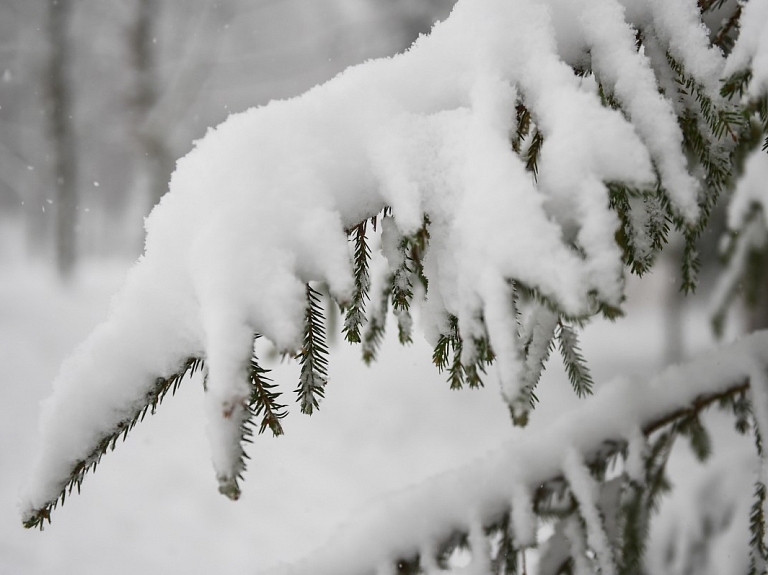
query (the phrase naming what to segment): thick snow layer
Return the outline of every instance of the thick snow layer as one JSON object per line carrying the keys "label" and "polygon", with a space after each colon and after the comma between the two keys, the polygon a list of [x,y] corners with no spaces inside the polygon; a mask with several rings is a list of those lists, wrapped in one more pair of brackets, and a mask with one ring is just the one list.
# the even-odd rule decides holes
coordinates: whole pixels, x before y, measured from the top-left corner
{"label": "thick snow layer", "polygon": [[[632,49],[632,30],[615,0],[583,0],[577,29],[550,15],[563,3],[522,0],[462,0],[448,19],[396,58],[369,61],[296,98],[236,114],[202,138],[191,153],[179,161],[169,191],[147,220],[146,250],[113,303],[108,318],[63,365],[41,415],[41,450],[25,494],[25,514],[56,499],[76,462],[138,406],[156,378],[174,374],[188,357],[205,357],[207,372],[207,411],[214,469],[224,483],[240,472],[238,437],[249,392],[247,372],[255,332],[264,336],[283,352],[300,348],[307,281],[325,282],[338,302],[348,301],[354,288],[345,230],[389,206],[397,235],[413,234],[429,219],[430,245],[423,262],[430,286],[422,316],[426,332],[434,334],[453,313],[464,335],[481,335],[480,317],[486,317],[491,343],[503,357],[495,374],[508,401],[520,394],[521,382],[513,314],[503,308],[510,298],[507,280],[518,280],[554,300],[570,315],[589,315],[598,303],[621,304],[624,286],[621,251],[614,238],[619,218],[608,206],[606,182],[617,181],[642,189],[656,186],[656,165],[675,211],[691,223],[697,218],[697,190],[680,151],[680,134],[670,107],[655,91],[649,59]],[[643,3],[658,45],[667,46],[693,76],[705,84],[718,76],[723,59],[707,46],[692,0],[649,0]],[[517,103],[525,103],[543,139],[536,180],[510,145]],[[595,77],[579,78],[566,62],[574,45],[593,52],[594,71],[628,114],[602,106]]]}
{"label": "thick snow layer", "polygon": [[[177,573],[206,575],[217,572],[258,572],[278,563],[292,563],[323,544],[337,526],[381,498],[382,494],[417,484],[432,475],[472,462],[477,455],[500,446],[513,432],[496,389],[451,392],[429,361],[429,346],[417,340],[411,348],[401,348],[393,341],[386,342],[378,363],[368,370],[359,360],[359,349],[339,347],[331,364],[332,392],[312,419],[293,412],[285,422],[287,435],[277,439],[260,435],[249,452],[254,456],[241,499],[234,504],[216,493],[203,424],[203,395],[199,379],[188,381],[104,460],[81,492],[56,511],[53,524],[42,533],[22,530],[18,520],[18,492],[33,461],[38,402],[45,394],[63,356],[105,315],[109,294],[121,284],[125,267],[90,267],[72,290],[58,289],[52,274],[29,266],[10,267],[0,259],[0,355],[3,367],[0,377],[5,399],[0,405],[0,572],[29,575],[94,574],[124,575]],[[736,529],[733,540],[712,547],[713,573],[738,572],[748,534],[746,526],[753,480],[741,460],[731,462],[732,445],[716,430],[714,460],[731,474],[720,481],[721,491],[701,491],[701,498],[686,499],[687,481],[702,480],[703,467],[672,457],[674,490],[661,519],[659,543],[650,556],[664,558],[666,542],[683,532],[693,545],[696,541],[694,518],[703,506],[724,517],[733,500],[740,510],[732,522]],[[624,321],[595,323],[586,329],[582,343],[597,383],[618,373],[637,373],[640,378],[656,370],[664,339],[663,312],[654,306],[669,280],[651,274],[638,284],[630,284],[630,310]],[[532,414],[531,431],[534,435],[581,402],[572,393],[567,378],[554,360],[539,387],[542,406]],[[707,318],[698,312],[687,321],[687,344],[704,345]],[[281,366],[275,378],[289,394],[298,373],[296,366]],[[2,249],[22,250],[3,235]],[[753,441],[746,437],[741,455],[753,452]],[[732,419],[725,416],[724,431],[732,427]],[[687,447],[682,441],[679,455],[686,455]]]}
{"label": "thick snow layer", "polygon": [[746,223],[751,210],[756,207],[761,209],[765,213],[768,206],[768,187],[766,183],[768,179],[768,154],[757,148],[750,154],[745,163],[743,175],[737,183],[732,198],[728,205],[727,220],[728,228],[734,232],[741,230]]}
{"label": "thick snow layer", "polygon": [[764,0],[754,0],[744,4],[738,41],[728,59],[724,73],[727,76],[751,67],[753,75],[753,80],[749,87],[750,95],[756,96],[768,90],[768,3]]}
{"label": "thick snow layer", "polygon": [[[637,382],[621,379],[608,385],[542,432],[512,439],[501,448],[467,465],[385,499],[367,508],[327,544],[301,562],[276,570],[274,574],[301,575],[305,573],[345,575],[370,571],[372,566],[401,557],[409,557],[425,543],[435,544],[458,526],[466,529],[474,520],[493,517],[500,507],[513,502],[518,482],[533,489],[564,471],[577,497],[586,507],[587,540],[597,554],[598,561],[604,571],[611,571],[610,549],[601,530],[595,504],[595,484],[580,458],[598,448],[607,437],[631,437],[635,430],[688,405],[699,396],[718,393],[743,383],[768,363],[768,332],[758,332],[689,363],[670,367],[650,382]],[[762,389],[752,397],[758,402],[767,391]],[[754,385],[765,385],[764,377],[758,377]]]}

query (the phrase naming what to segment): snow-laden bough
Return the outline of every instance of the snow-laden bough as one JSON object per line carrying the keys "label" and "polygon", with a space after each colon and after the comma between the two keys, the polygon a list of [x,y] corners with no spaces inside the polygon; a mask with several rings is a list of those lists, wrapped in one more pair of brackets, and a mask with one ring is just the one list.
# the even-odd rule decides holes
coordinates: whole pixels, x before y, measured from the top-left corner
{"label": "snow-laden bough", "polygon": [[[315,289],[325,285],[330,296],[347,310],[347,338],[359,340],[368,288],[366,223],[384,215],[382,245],[388,262],[393,306],[404,330],[410,329],[409,306],[419,305],[422,331],[436,346],[436,361],[458,379],[476,383],[485,362],[496,361],[502,396],[522,423],[553,338],[560,337],[564,357],[580,360],[568,320],[582,320],[598,312],[616,313],[622,302],[625,263],[644,271],[665,239],[667,217],[693,238],[711,193],[685,159],[686,134],[677,120],[684,109],[707,136],[702,153],[718,153],[702,100],[713,110],[722,103],[716,82],[726,61],[710,44],[693,0],[643,0],[624,6],[616,0],[459,0],[452,14],[403,54],[358,65],[299,97],[234,114],[196,143],[195,149],[179,161],[167,194],[147,219],[146,249],[111,306],[109,317],[65,362],[41,411],[41,448],[24,495],[23,513],[26,526],[40,525],[109,448],[190,371],[205,369],[208,425],[214,467],[224,493],[236,499],[244,466],[242,440],[253,415],[272,409],[269,427],[280,428],[273,395],[252,355],[256,335],[302,360],[302,409],[310,412],[324,392],[323,345]],[[574,387],[586,394],[590,380],[573,365]],[[691,92],[661,93],[672,77]],[[349,256],[349,235],[355,242],[354,258]]]}

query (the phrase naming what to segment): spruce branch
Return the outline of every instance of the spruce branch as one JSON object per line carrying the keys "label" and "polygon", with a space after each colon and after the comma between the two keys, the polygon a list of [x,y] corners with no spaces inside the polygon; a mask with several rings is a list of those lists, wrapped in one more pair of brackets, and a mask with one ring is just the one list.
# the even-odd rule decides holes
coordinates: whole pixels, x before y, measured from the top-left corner
{"label": "spruce branch", "polygon": [[415,234],[402,237],[398,247],[401,254],[400,262],[397,268],[391,276],[391,289],[392,309],[398,324],[398,340],[403,345],[412,343],[412,319],[410,313],[410,308],[414,293],[414,282],[419,281],[426,292],[428,288],[428,280],[425,276],[422,261],[429,243],[429,217],[425,214],[421,228]]}
{"label": "spruce branch", "polygon": [[530,112],[526,106],[522,104],[518,104],[516,107],[516,130],[511,140],[512,148],[517,154],[521,154],[521,147],[523,142],[528,135],[529,134],[532,121]]}
{"label": "spruce branch", "polygon": [[302,347],[296,357],[301,367],[299,384],[295,390],[300,406],[301,412],[310,415],[319,407],[319,401],[323,399],[327,382],[328,352],[321,299],[321,294],[306,283],[306,291],[307,305],[305,313],[304,329]]}
{"label": "spruce branch", "polygon": [[559,349],[571,384],[578,397],[581,398],[592,394],[592,390],[594,383],[590,371],[582,354],[578,341],[578,336],[573,328],[561,320],[558,320],[555,332],[555,337],[558,341],[559,345]]}
{"label": "spruce branch", "polygon": [[366,234],[367,220],[363,220],[360,224],[353,227],[349,232],[354,243],[353,269],[354,273],[354,289],[351,303],[346,310],[343,332],[347,341],[351,343],[361,343],[361,329],[365,322],[365,310],[366,302],[369,298],[370,281],[369,268],[371,253]]}
{"label": "spruce branch", "polygon": [[621,225],[616,234],[617,243],[622,249],[625,263],[635,275],[641,276],[650,270],[657,254],[667,243],[671,220],[665,207],[664,192],[658,184],[654,191],[636,189],[617,182],[609,182],[607,186],[609,193],[609,205],[619,216]]}
{"label": "spruce branch", "polygon": [[530,143],[527,148],[524,155],[525,159],[525,168],[532,173],[535,181],[538,179],[538,164],[541,150],[544,140],[543,134],[535,127]]}
{"label": "spruce branch", "polygon": [[765,544],[766,524],[765,511],[766,493],[766,485],[759,481],[755,483],[754,502],[750,510],[750,539],[749,543],[750,547],[750,575],[763,575],[766,571],[766,567],[768,564],[768,549]]}
{"label": "spruce branch", "polygon": [[458,318],[452,315],[449,318],[449,326],[448,333],[441,334],[433,352],[433,362],[437,367],[440,373],[447,369],[450,388],[455,390],[462,389],[465,381],[470,389],[483,387],[482,377],[486,372],[486,367],[494,361],[494,355],[489,342],[486,337],[472,339],[473,350],[472,361],[465,364],[461,358],[465,343],[460,334],[458,324]]}
{"label": "spruce branch", "polygon": [[736,97],[740,99],[745,95],[748,86],[752,79],[752,69],[746,69],[735,73],[723,80],[720,92],[721,96],[730,100]]}
{"label": "spruce branch", "polygon": [[[713,404],[720,404],[747,392],[751,383],[735,373],[732,378],[720,380],[715,390],[689,396],[682,404],[675,402],[647,414],[638,424],[645,438],[655,438],[645,455],[645,473],[643,481],[623,480],[643,492],[634,498],[634,513],[649,514],[657,507],[660,497],[671,488],[665,474],[666,463],[677,435],[680,422],[695,417]],[[448,568],[456,550],[470,548],[470,525],[477,520],[482,521],[483,532],[492,551],[503,546],[496,539],[504,514],[510,514],[508,489],[477,500],[476,506],[486,510],[483,515],[455,519],[449,526],[443,522],[423,529],[418,539],[407,544],[379,549],[380,556],[390,555],[400,559],[390,564],[394,568],[412,568],[416,563],[431,573],[435,565],[442,570]],[[521,487],[531,489],[534,515],[540,519],[554,519],[571,516],[577,508],[563,473],[555,471],[554,456],[546,457],[546,468],[554,471],[532,474]],[[414,503],[431,493],[455,486],[456,476],[448,476],[445,482],[437,481],[416,492],[409,490],[386,507],[390,511],[381,522],[366,523],[367,527],[346,533],[357,544],[369,544],[387,527],[394,523],[410,521],[421,509]],[[580,454],[591,472],[607,467],[606,461],[626,454],[628,443],[624,437],[610,437],[614,433],[620,433],[620,425],[615,430],[594,438],[580,448]],[[634,535],[627,534],[624,528],[632,521],[620,524],[619,534],[626,539],[617,541],[619,553],[615,556],[622,573],[636,575],[635,565],[642,564],[646,526],[641,524]],[[504,450],[481,468],[502,472],[509,469],[506,458],[517,452]],[[336,562],[326,563],[327,553],[308,558],[306,566],[325,572],[334,572],[330,567]],[[575,415],[560,429],[562,441],[568,441],[576,426],[583,422],[583,418]],[[473,466],[464,469],[463,481],[483,481],[491,476]],[[699,370],[686,371],[683,365],[668,374],[684,382]],[[539,458],[543,455],[526,449],[519,452],[520,459],[514,458],[514,465],[526,465],[525,455]],[[500,555],[491,555],[491,566],[501,563]],[[631,538],[632,548],[620,549]],[[541,468],[543,461],[539,460],[535,468]],[[361,572],[368,570],[365,565],[360,565]],[[582,416],[592,411],[587,408]]]}
{"label": "spruce branch", "polygon": [[362,347],[362,357],[364,362],[368,365],[375,361],[386,331],[386,322],[390,296],[392,291],[393,280],[391,273],[385,280],[379,295],[379,304],[371,314],[366,324],[363,336]]}
{"label": "spruce branch", "polygon": [[700,269],[700,262],[698,250],[696,246],[697,236],[696,232],[692,230],[685,234],[685,240],[681,270],[682,274],[681,289],[686,295],[695,292],[698,282],[698,276]]}
{"label": "spruce branch", "polygon": [[690,418],[681,420],[678,426],[679,433],[688,437],[692,451],[699,461],[704,462],[712,454],[712,441],[707,429],[703,426],[698,415]]}
{"label": "spruce branch", "polygon": [[[237,459],[231,474],[218,476],[219,486],[219,492],[232,500],[238,500],[241,494],[240,484],[247,467],[247,462],[250,458],[245,451],[245,445],[253,442],[254,430],[258,424],[258,434],[263,433],[268,427],[275,437],[284,434],[280,420],[286,416],[285,406],[277,402],[280,393],[275,390],[275,386],[266,375],[270,371],[261,367],[254,352],[248,366],[248,379],[251,391],[245,408],[245,412],[239,426],[239,437]],[[254,340],[260,339],[260,335],[256,333]]]}
{"label": "spruce branch", "polygon": [[254,421],[260,418],[258,434],[263,433],[268,427],[275,437],[283,435],[284,431],[280,422],[287,414],[285,405],[278,403],[280,393],[275,391],[276,385],[266,375],[270,370],[262,368],[254,354],[250,362],[249,377],[252,389],[249,407]]}
{"label": "spruce branch", "polygon": [[138,422],[143,420],[147,413],[154,414],[158,406],[169,392],[175,394],[185,376],[191,376],[203,368],[203,360],[192,357],[186,360],[178,371],[166,378],[158,377],[155,382],[145,394],[141,402],[109,432],[102,436],[95,444],[87,456],[73,463],[68,478],[61,486],[59,495],[25,516],[23,522],[25,528],[33,528],[38,527],[42,530],[46,520],[49,524],[52,511],[56,509],[59,504],[63,504],[67,496],[76,488],[78,493],[88,472],[94,471],[107,451],[114,450],[121,436],[124,442],[128,434]]}
{"label": "spruce branch", "polygon": [[398,310],[392,310],[397,320],[398,332],[398,339],[400,344],[404,345],[412,343],[412,333],[413,321],[408,309],[400,309]]}

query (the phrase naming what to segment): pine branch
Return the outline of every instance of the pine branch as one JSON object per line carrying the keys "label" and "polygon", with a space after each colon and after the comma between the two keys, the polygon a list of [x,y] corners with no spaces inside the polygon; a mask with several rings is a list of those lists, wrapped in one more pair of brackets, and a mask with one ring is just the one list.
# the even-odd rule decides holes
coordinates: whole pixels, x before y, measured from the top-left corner
{"label": "pine branch", "polygon": [[559,343],[559,347],[568,376],[574,390],[579,398],[592,394],[593,382],[592,376],[580,349],[576,332],[568,325],[559,320],[555,332],[555,336]]}
{"label": "pine branch", "polygon": [[296,357],[301,367],[299,384],[295,390],[300,406],[301,412],[310,415],[319,407],[319,401],[324,397],[327,380],[328,352],[322,307],[320,299],[321,294],[306,283],[307,308],[306,306],[302,348]]}
{"label": "pine branch", "polygon": [[396,271],[392,275],[391,291],[392,295],[393,311],[399,311],[401,310],[408,311],[413,297],[413,286],[411,278],[413,273],[412,264],[413,260],[409,257],[410,243],[407,238],[403,238],[400,243],[400,248],[402,255],[402,260]]}
{"label": "pine branch", "polygon": [[544,139],[542,134],[537,127],[535,129],[531,141],[526,150],[525,155],[525,166],[528,171],[532,172],[535,182],[538,178],[538,163],[540,154]]}
{"label": "pine branch", "polygon": [[433,352],[433,361],[441,374],[446,368],[448,372],[448,381],[452,390],[462,389],[466,381],[470,389],[483,387],[482,377],[486,372],[486,367],[494,361],[494,355],[487,338],[472,338],[473,351],[472,360],[468,363],[463,363],[461,358],[465,343],[460,334],[458,324],[458,319],[451,315],[449,319],[449,329],[447,334],[441,334]]}
{"label": "pine branch", "polygon": [[523,142],[528,135],[529,134],[532,121],[530,111],[522,104],[518,104],[516,107],[516,128],[515,133],[511,141],[512,148],[517,154],[521,154],[521,147]]}
{"label": "pine branch", "polygon": [[[271,371],[260,367],[257,357],[253,353],[248,368],[248,378],[251,390],[244,416],[239,427],[238,460],[230,475],[218,477],[219,485],[219,492],[232,500],[238,500],[241,494],[240,483],[246,470],[249,457],[245,451],[245,444],[252,443],[256,422],[260,419],[258,433],[263,433],[268,427],[275,437],[284,434],[280,420],[286,416],[285,406],[277,402],[280,393],[274,390],[276,386],[265,375]],[[255,339],[260,337],[257,333]]]}
{"label": "pine branch", "polygon": [[259,366],[256,356],[251,359],[249,377],[252,388],[250,403],[251,414],[253,419],[261,418],[258,433],[263,433],[268,427],[275,437],[285,434],[284,433],[280,420],[286,417],[285,405],[278,403],[280,393],[275,390],[276,386],[266,375],[270,371]]}
{"label": "pine branch", "polygon": [[720,92],[721,96],[730,100],[736,97],[741,98],[745,95],[748,86],[752,79],[752,69],[747,69],[735,73],[723,80]]}
{"label": "pine branch", "polygon": [[683,435],[688,437],[692,451],[699,461],[704,462],[712,454],[712,440],[707,430],[702,424],[699,417],[695,417],[684,419],[678,424],[678,431]]}
{"label": "pine branch", "polygon": [[754,502],[750,511],[750,539],[749,543],[750,547],[750,575],[762,575],[766,570],[766,565],[768,565],[768,550],[765,544],[766,519],[764,513],[766,498],[766,487],[763,483],[758,481],[755,485]]}
{"label": "pine branch", "polygon": [[681,291],[686,294],[694,293],[698,283],[698,276],[700,269],[700,262],[698,250],[696,244],[697,234],[693,231],[689,231],[685,236],[685,242],[683,251]]}
{"label": "pine branch", "polygon": [[[528,413],[535,405],[538,400],[535,391],[551,352],[554,348],[554,337],[559,315],[547,306],[534,299],[533,303],[534,307],[529,316],[525,326],[521,326],[520,333],[522,348],[523,369],[520,378],[520,394],[509,406],[511,416],[514,425],[524,427],[528,420]],[[521,283],[515,282],[514,298],[519,293],[528,299],[532,296]]]}
{"label": "pine branch", "polygon": [[437,367],[441,374],[447,368],[449,373],[448,380],[450,385],[450,389],[457,390],[462,388],[464,383],[464,372],[460,360],[463,343],[459,334],[458,325],[458,319],[454,316],[449,316],[449,330],[447,334],[441,334],[433,352],[433,362]]}
{"label": "pine branch", "polygon": [[[630,486],[641,491],[634,500],[632,513],[644,516],[639,525],[625,514],[617,559],[622,574],[636,574],[645,549],[648,514],[657,507],[659,498],[671,488],[665,474],[665,467],[681,421],[696,417],[709,406],[747,392],[749,381],[723,381],[717,385],[718,391],[703,393],[680,407],[657,411],[640,423],[642,433],[647,437],[660,433],[645,457],[645,475],[643,484],[635,482]],[[391,564],[393,569],[411,572],[418,567],[430,571],[430,565],[446,570],[456,550],[470,550],[469,519],[481,521],[492,550],[503,548],[496,538],[501,524],[510,513],[508,489],[499,488],[493,495],[481,495],[472,500],[473,509],[485,509],[483,516],[429,526],[425,525],[417,530],[417,539],[408,544],[398,543],[396,549],[383,548],[376,551],[379,556],[395,556],[400,558]],[[408,490],[399,498],[389,499],[381,524],[368,520],[362,525],[352,525],[350,531],[341,534],[339,539],[346,549],[369,545],[393,524],[408,523],[421,513],[418,503],[423,498],[451,492],[457,481],[468,482],[489,481],[494,484],[505,485],[485,473],[505,473],[518,466],[526,466],[525,454],[538,458],[534,469],[551,469],[553,459],[561,456],[550,454],[541,460],[545,453],[530,449],[529,445],[521,451],[504,449],[494,458],[466,468],[464,474],[448,476],[424,486],[422,490]],[[562,472],[553,473],[532,471],[526,480],[526,487],[532,489],[534,514],[539,518],[568,517],[578,508]],[[590,471],[607,467],[605,462],[626,453],[627,443],[624,438],[602,437],[582,446],[581,453]],[[325,548],[321,554],[309,558],[297,566],[297,574],[309,573],[330,574],[338,571],[339,557],[333,548]],[[575,415],[558,427],[563,442],[567,442],[590,409]],[[669,372],[682,382],[688,381],[688,372],[677,369]],[[502,560],[498,552],[491,556],[491,568],[495,570]],[[364,573],[368,566],[360,562],[355,565]],[[635,533],[625,531],[631,525]],[[507,547],[514,549],[513,539]],[[514,465],[509,467],[511,456]],[[548,437],[547,444],[555,438]]]}
{"label": "pine branch", "polygon": [[398,339],[400,344],[404,345],[412,343],[412,329],[413,321],[409,311],[406,309],[401,309],[399,310],[394,310],[393,312],[397,320],[398,330]]}
{"label": "pine branch", "polygon": [[647,547],[649,533],[651,511],[656,510],[661,496],[669,491],[670,487],[665,474],[666,465],[677,435],[670,430],[661,434],[651,446],[647,455],[644,459],[644,475],[642,483],[629,479],[619,514],[620,528],[619,575],[635,575],[642,572],[644,554]]}
{"label": "pine branch", "polygon": [[347,341],[351,343],[361,343],[361,329],[365,322],[365,310],[366,302],[369,298],[370,281],[369,268],[371,253],[366,234],[367,220],[363,220],[360,224],[352,228],[349,233],[353,236],[354,247],[353,267],[354,271],[354,290],[351,303],[346,311],[343,332]]}
{"label": "pine branch", "polygon": [[79,493],[83,481],[88,473],[95,470],[103,455],[110,450],[114,450],[120,438],[126,439],[131,429],[149,413],[154,414],[157,408],[169,391],[174,395],[186,375],[191,376],[203,368],[203,361],[198,358],[189,358],[183,364],[180,370],[166,378],[157,378],[153,386],[148,390],[139,406],[132,411],[115,426],[113,430],[100,438],[87,456],[73,463],[68,479],[62,486],[58,496],[26,515],[23,522],[25,528],[32,528],[39,527],[42,531],[45,521],[51,522],[50,516],[59,504],[63,504],[67,496],[76,488]]}
{"label": "pine branch", "polygon": [[609,194],[609,205],[619,216],[621,225],[616,234],[617,243],[622,249],[625,263],[636,275],[641,276],[651,269],[657,253],[666,245],[669,231],[670,218],[665,208],[662,189],[658,185],[654,192],[638,190],[617,182],[607,183]]}
{"label": "pine branch", "polygon": [[368,365],[375,361],[386,331],[386,321],[389,304],[390,295],[392,291],[393,278],[390,274],[385,280],[379,295],[379,304],[374,313],[371,313],[364,331],[362,345],[362,357],[364,362]]}

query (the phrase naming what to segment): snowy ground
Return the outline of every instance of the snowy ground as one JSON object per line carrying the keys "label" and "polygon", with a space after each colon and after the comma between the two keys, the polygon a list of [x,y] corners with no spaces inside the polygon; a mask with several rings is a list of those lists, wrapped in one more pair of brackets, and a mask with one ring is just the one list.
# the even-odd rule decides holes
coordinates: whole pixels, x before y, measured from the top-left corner
{"label": "snowy ground", "polygon": [[[202,412],[201,381],[187,381],[176,397],[167,398],[157,414],[136,428],[127,441],[105,458],[94,475],[88,478],[82,491],[54,513],[53,523],[42,532],[23,530],[17,508],[17,494],[30,467],[36,440],[38,403],[46,394],[61,361],[105,315],[110,296],[120,284],[128,262],[88,263],[70,289],[59,288],[49,269],[6,256],[0,262],[0,387],[4,392],[0,418],[0,574],[192,574],[254,572],[300,557],[322,544],[332,531],[370,500],[466,462],[495,447],[514,434],[496,388],[452,393],[430,363],[426,343],[403,349],[390,340],[377,364],[367,369],[358,358],[358,351],[341,344],[333,355],[327,399],[313,418],[300,415],[295,405],[285,424],[286,436],[276,439],[263,435],[256,439],[241,501],[232,502],[219,495],[210,462]],[[598,382],[620,373],[641,377],[656,373],[664,347],[663,311],[658,305],[661,283],[651,280],[633,289],[633,312],[622,322],[592,326],[585,335],[584,348]],[[533,426],[540,425],[573,401],[555,354],[540,389],[544,407],[534,413]],[[693,348],[707,345],[706,328],[700,313],[691,317],[686,331],[694,336]],[[298,375],[296,366],[282,366],[274,375],[290,397]],[[679,465],[684,478],[693,464],[688,459]]]}

